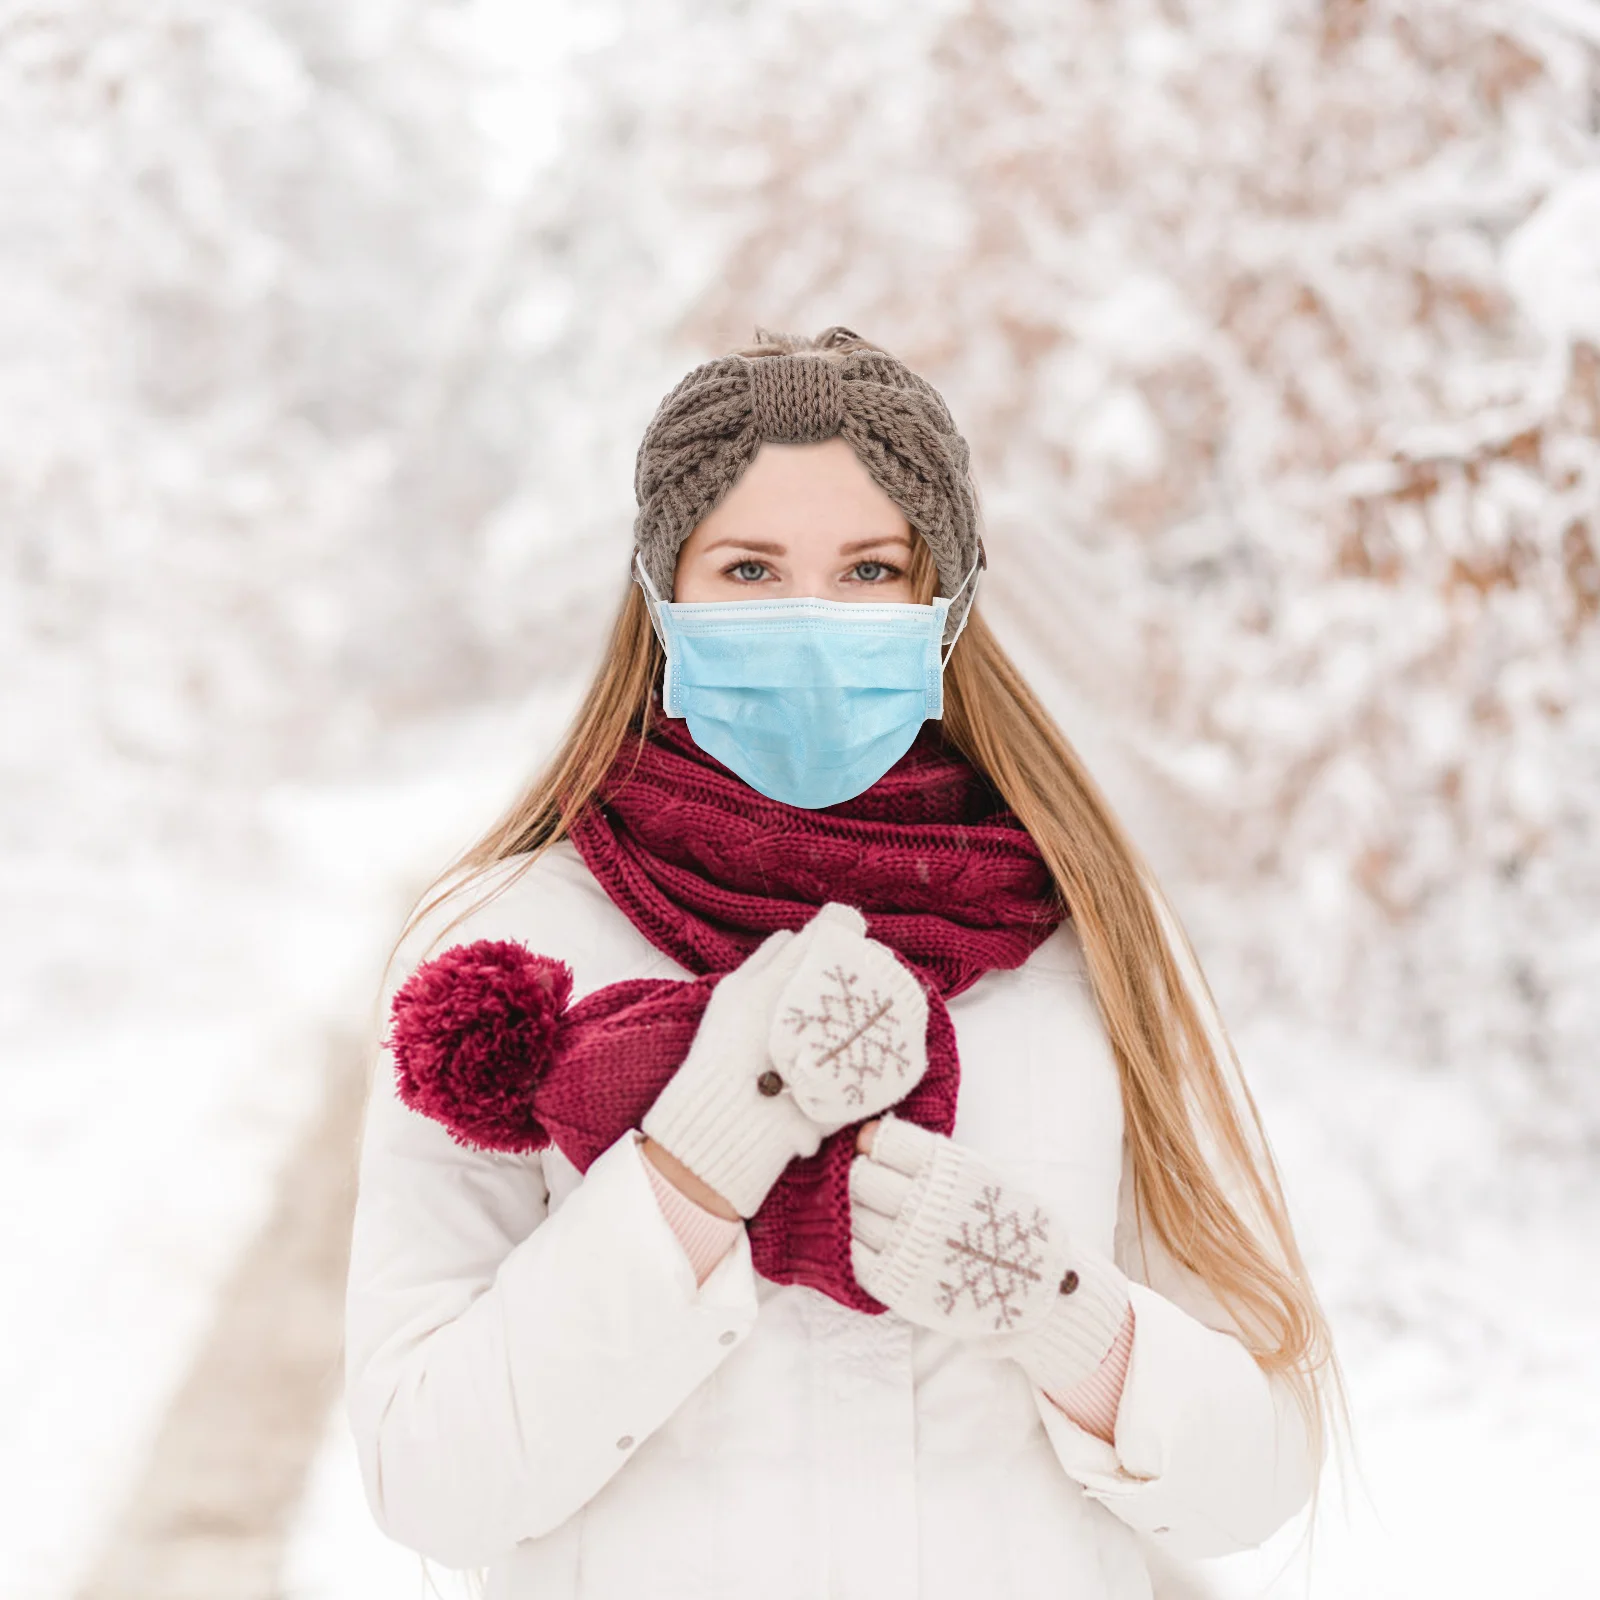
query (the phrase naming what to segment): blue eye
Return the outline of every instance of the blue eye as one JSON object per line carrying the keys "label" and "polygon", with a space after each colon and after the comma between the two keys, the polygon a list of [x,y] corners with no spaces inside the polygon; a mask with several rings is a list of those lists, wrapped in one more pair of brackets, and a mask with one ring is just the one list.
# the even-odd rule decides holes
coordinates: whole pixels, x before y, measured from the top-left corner
{"label": "blue eye", "polygon": [[766,569],[764,563],[752,559],[739,562],[727,569],[729,575],[736,576],[740,581],[751,582],[759,581]]}
{"label": "blue eye", "polygon": [[890,580],[900,575],[900,570],[889,563],[877,560],[868,560],[858,563],[854,569],[855,574],[860,581],[871,583]]}

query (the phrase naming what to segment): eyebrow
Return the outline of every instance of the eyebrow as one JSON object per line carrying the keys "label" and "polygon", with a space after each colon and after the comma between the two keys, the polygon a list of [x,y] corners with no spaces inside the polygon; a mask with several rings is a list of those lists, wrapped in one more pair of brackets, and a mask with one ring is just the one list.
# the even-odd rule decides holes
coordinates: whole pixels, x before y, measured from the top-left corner
{"label": "eyebrow", "polygon": [[[712,542],[703,548],[707,552],[722,548],[739,548],[772,555],[784,555],[788,547],[778,542],[731,537],[726,537]],[[853,541],[840,547],[841,553],[847,554],[863,549],[888,543],[900,544],[909,550],[911,541],[905,534],[895,533],[874,536]]]}

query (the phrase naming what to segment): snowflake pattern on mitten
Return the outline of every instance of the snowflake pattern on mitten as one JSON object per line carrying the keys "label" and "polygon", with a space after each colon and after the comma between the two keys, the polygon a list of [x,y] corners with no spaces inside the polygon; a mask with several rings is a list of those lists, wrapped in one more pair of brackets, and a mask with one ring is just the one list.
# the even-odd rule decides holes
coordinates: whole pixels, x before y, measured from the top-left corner
{"label": "snowflake pattern on mitten", "polygon": [[864,1103],[866,1082],[880,1080],[892,1069],[897,1079],[906,1077],[911,1069],[905,1030],[893,996],[884,995],[875,985],[863,993],[861,975],[836,964],[824,974],[832,986],[818,996],[818,1009],[790,1005],[783,1022],[809,1049],[811,1065],[842,1085],[845,1104],[854,1107]]}
{"label": "snowflake pattern on mitten", "polygon": [[901,1101],[923,1077],[927,1064],[928,998],[917,976],[887,947],[864,935],[865,919],[840,906],[830,911],[830,925],[819,933],[773,1009],[769,1046],[774,1069],[807,1117],[836,1127],[881,1111]]}
{"label": "snowflake pattern on mitten", "polygon": [[943,1266],[955,1268],[955,1282],[940,1279],[938,1303],[943,1311],[954,1315],[958,1302],[969,1296],[975,1312],[993,1308],[995,1331],[1013,1329],[1022,1316],[1030,1285],[1041,1282],[1046,1259],[1042,1248],[1050,1240],[1050,1220],[1036,1204],[1025,1219],[1021,1208],[1006,1206],[1003,1187],[986,1184],[970,1206],[981,1220],[960,1222],[960,1237],[947,1237]]}

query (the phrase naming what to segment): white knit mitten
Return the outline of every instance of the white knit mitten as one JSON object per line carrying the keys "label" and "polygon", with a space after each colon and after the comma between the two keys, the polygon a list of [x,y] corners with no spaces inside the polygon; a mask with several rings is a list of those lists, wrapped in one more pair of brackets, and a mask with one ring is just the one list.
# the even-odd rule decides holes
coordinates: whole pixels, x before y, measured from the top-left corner
{"label": "white knit mitten", "polygon": [[640,1122],[640,1127],[746,1218],[753,1216],[791,1159],[815,1154],[825,1136],[895,1105],[920,1081],[926,1070],[927,1001],[919,981],[887,947],[865,936],[866,920],[851,907],[829,902],[797,933],[777,932],[715,986],[686,1059]]}
{"label": "white knit mitten", "polygon": [[854,1271],[863,1288],[905,1319],[953,1337],[972,1340],[984,1354],[1014,1358],[1038,1386],[1052,1393],[1066,1392],[1095,1371],[1117,1338],[1128,1306],[1127,1280],[1111,1260],[1072,1243],[1065,1228],[1030,1193],[996,1173],[975,1154],[949,1138],[889,1115],[876,1126],[870,1155],[857,1155],[850,1169]]}

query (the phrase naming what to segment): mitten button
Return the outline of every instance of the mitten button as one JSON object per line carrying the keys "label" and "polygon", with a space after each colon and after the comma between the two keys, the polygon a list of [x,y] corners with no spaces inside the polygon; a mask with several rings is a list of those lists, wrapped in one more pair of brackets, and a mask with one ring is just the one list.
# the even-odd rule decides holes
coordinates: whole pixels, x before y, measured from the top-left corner
{"label": "mitten button", "polygon": [[1080,1281],[1079,1274],[1074,1270],[1069,1269],[1062,1278],[1060,1284],[1060,1293],[1069,1294],[1076,1290]]}
{"label": "mitten button", "polygon": [[784,1080],[777,1071],[769,1069],[762,1074],[757,1081],[757,1087],[761,1094],[768,1097],[774,1096],[780,1093],[784,1086]]}

